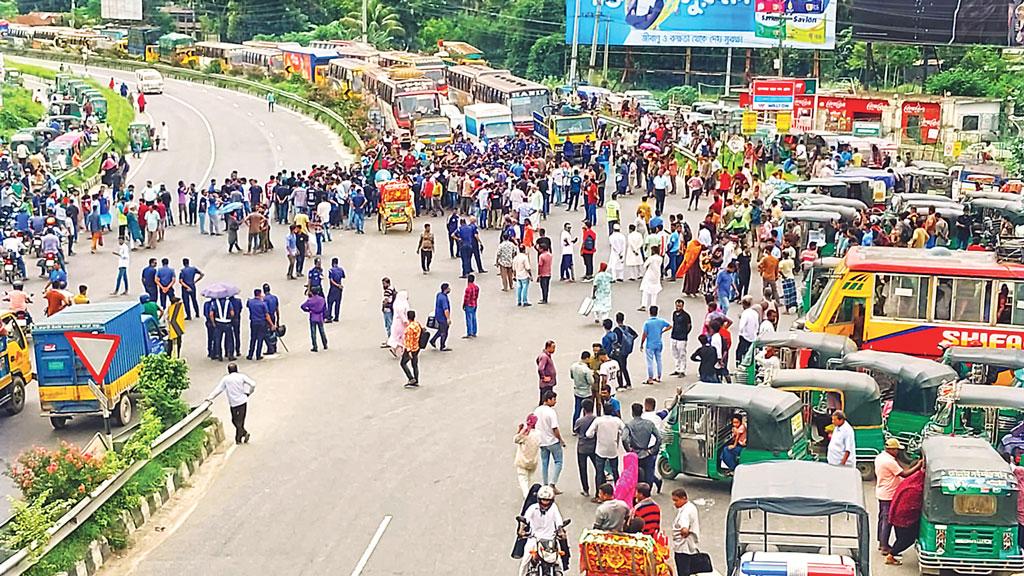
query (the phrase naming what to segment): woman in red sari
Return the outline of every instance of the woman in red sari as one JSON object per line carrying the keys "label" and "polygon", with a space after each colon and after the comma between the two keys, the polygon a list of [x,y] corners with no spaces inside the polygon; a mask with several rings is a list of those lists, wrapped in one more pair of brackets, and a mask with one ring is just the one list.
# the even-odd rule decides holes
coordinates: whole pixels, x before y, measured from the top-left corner
{"label": "woman in red sari", "polygon": [[678,271],[677,276],[684,278],[682,292],[687,295],[693,296],[699,293],[702,276],[702,272],[700,266],[700,256],[704,246],[694,237],[687,245],[685,250],[683,262]]}

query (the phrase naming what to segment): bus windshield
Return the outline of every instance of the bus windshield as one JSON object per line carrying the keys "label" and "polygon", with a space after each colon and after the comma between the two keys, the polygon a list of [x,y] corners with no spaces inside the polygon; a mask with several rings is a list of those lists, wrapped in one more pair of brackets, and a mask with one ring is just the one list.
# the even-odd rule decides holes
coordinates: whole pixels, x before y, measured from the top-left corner
{"label": "bus windshield", "polygon": [[442,85],[446,84],[445,77],[445,73],[443,69],[421,69],[425,77],[426,77],[435,82],[436,85]]}
{"label": "bus windshield", "polygon": [[555,121],[555,131],[558,136],[561,136],[593,134],[595,130],[593,118],[589,116],[574,117],[557,119]]}
{"label": "bus windshield", "polygon": [[416,94],[414,95],[405,95],[397,97],[397,107],[401,115],[406,116],[413,116],[418,114],[424,116],[440,114],[440,108],[438,98],[436,94]]}
{"label": "bus windshield", "polygon": [[514,121],[523,122],[532,122],[534,112],[542,111],[543,107],[548,104],[548,98],[546,95],[538,94],[536,95],[527,95],[511,96],[508,101],[511,109],[512,117]]}
{"label": "bus windshield", "polygon": [[824,288],[820,292],[817,300],[808,311],[806,317],[806,322],[811,323],[815,323],[819,318],[825,303],[828,297],[832,291],[836,282],[836,277],[832,276],[828,281]]}

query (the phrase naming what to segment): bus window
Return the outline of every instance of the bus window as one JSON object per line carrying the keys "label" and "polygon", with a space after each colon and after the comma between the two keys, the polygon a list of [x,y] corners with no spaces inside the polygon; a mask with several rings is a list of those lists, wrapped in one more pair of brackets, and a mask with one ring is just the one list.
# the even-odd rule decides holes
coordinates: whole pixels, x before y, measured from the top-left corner
{"label": "bus window", "polygon": [[875,301],[873,308],[873,315],[880,317],[923,320],[927,318],[927,307],[930,278],[918,276],[893,276],[880,274],[876,276]]}
{"label": "bus window", "polygon": [[962,279],[939,278],[936,294],[935,319],[946,321],[953,319],[958,322],[988,323],[990,318],[991,298],[991,282],[979,279]]}
{"label": "bus window", "polygon": [[854,297],[846,296],[837,308],[835,313],[830,323],[837,328],[833,333],[849,336],[859,347],[863,341],[865,303],[865,299],[861,297]]}
{"label": "bus window", "polygon": [[1011,287],[1012,283],[1008,282],[997,282],[999,289],[997,294],[996,321],[999,324],[1013,324],[1015,320],[1020,321],[1024,319],[1021,314],[1017,314],[1015,308],[1014,303],[1018,301],[1015,293]]}

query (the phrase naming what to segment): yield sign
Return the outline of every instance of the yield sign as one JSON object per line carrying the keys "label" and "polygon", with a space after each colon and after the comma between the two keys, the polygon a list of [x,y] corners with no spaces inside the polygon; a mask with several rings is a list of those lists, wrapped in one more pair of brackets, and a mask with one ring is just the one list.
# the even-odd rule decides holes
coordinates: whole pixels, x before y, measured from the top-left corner
{"label": "yield sign", "polygon": [[102,384],[120,342],[120,336],[111,334],[101,334],[81,332],[66,332],[65,336],[89,373],[97,384]]}

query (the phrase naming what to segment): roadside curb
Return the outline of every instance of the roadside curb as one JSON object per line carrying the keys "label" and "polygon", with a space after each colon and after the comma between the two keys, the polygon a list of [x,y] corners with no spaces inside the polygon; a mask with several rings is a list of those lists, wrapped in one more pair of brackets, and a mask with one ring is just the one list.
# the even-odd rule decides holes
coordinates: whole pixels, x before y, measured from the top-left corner
{"label": "roadside curb", "polygon": [[[128,536],[128,550],[133,546],[132,536],[177,492],[189,486],[189,481],[202,465],[225,441],[224,426],[220,419],[213,417],[211,425],[204,429],[205,438],[200,457],[194,460],[184,462],[177,468],[168,468],[164,469],[166,482],[158,491],[141,499],[136,507],[121,512],[120,523]],[[98,572],[105,562],[113,558],[115,553],[104,537],[91,541],[85,558],[77,560],[74,571],[58,573],[54,576],[92,576]]]}

